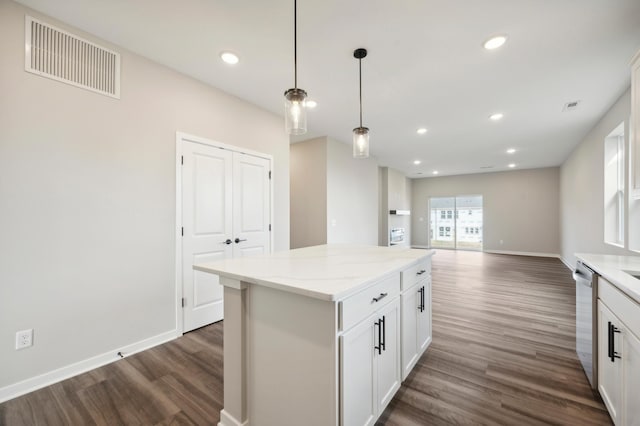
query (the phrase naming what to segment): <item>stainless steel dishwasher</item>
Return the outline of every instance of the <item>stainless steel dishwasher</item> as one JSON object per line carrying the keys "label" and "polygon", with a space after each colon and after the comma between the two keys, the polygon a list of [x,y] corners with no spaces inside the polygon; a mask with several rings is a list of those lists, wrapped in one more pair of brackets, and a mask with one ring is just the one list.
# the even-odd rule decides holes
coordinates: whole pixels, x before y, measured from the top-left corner
{"label": "stainless steel dishwasher", "polygon": [[573,276],[576,282],[576,351],[588,379],[593,389],[597,389],[597,280],[597,274],[591,269],[580,261],[578,261]]}

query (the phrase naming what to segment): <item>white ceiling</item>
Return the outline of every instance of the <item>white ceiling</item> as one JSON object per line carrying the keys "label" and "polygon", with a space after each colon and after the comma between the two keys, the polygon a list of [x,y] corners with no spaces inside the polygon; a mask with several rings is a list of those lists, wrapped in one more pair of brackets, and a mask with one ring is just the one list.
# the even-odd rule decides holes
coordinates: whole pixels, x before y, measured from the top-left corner
{"label": "white ceiling", "polygon": [[[320,105],[308,113],[309,137],[325,135],[350,144],[352,129],[358,125],[358,95],[357,60],[352,57],[353,49],[365,46],[370,54],[363,62],[363,124],[371,129],[371,151],[381,164],[401,170],[411,176],[430,176],[435,168],[443,175],[505,170],[511,161],[524,169],[559,165],[629,85],[629,60],[640,47],[640,0],[298,0],[298,39],[299,83]],[[293,86],[293,0],[19,0],[26,5],[281,115],[283,108],[283,91]],[[483,40],[497,33],[508,33],[508,42],[495,52],[482,49]],[[221,62],[217,54],[228,49],[240,55],[241,63],[232,67]],[[579,109],[562,113],[564,103],[580,99]],[[494,112],[504,112],[504,120],[492,123],[487,117]],[[423,126],[429,129],[426,135],[418,136],[415,129]],[[506,155],[505,150],[512,147],[518,150],[514,155]],[[415,158],[423,162],[418,166],[412,165]]]}

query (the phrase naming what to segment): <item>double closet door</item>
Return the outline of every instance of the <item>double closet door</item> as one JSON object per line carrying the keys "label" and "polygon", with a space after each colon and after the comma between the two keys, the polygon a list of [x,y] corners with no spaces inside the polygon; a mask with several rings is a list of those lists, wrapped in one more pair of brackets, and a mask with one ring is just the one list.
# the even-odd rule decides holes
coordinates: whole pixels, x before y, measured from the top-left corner
{"label": "double closet door", "polygon": [[260,157],[204,144],[182,140],[182,239],[183,331],[186,332],[223,319],[223,289],[216,275],[193,270],[193,264],[271,252],[270,223],[271,188],[270,181],[270,159]]}

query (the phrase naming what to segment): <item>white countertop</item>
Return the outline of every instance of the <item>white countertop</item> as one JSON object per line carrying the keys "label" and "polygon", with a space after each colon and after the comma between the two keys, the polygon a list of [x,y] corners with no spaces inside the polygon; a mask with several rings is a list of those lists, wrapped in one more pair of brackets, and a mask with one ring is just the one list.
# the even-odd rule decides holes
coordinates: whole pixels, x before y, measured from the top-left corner
{"label": "white countertop", "polygon": [[592,254],[583,254],[577,253],[576,257],[614,285],[637,302],[640,303],[640,281],[623,271],[633,271],[640,274],[640,256],[625,256]]}
{"label": "white countertop", "polygon": [[355,245],[323,245],[286,251],[276,252],[266,255],[243,257],[193,265],[195,270],[213,273],[229,278],[329,301],[340,300],[363,289],[384,275],[403,269],[419,260],[432,256],[435,251],[393,247],[386,247]]}

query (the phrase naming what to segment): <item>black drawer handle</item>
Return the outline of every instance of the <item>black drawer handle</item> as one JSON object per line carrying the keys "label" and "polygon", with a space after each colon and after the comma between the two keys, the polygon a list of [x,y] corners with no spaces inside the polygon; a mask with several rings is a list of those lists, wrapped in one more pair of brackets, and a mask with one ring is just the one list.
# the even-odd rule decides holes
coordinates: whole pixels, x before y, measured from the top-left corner
{"label": "black drawer handle", "polygon": [[381,294],[377,297],[375,297],[371,300],[375,303],[376,302],[378,302],[384,298],[389,294],[387,293],[379,293]]}
{"label": "black drawer handle", "polygon": [[416,273],[417,275],[421,275],[425,273],[427,271],[423,269]]}
{"label": "black drawer handle", "polygon": [[616,328],[609,320],[608,325],[608,357],[610,358],[611,362],[615,362],[615,358],[621,359],[620,355],[615,351],[615,338],[614,333],[620,333],[620,329]]}
{"label": "black drawer handle", "polygon": [[386,325],[385,316],[383,315],[381,320],[382,326],[382,339],[380,343],[382,350],[386,351]]}
{"label": "black drawer handle", "polygon": [[[374,323],[374,327],[378,326],[378,341],[379,343],[376,347],[374,344],[374,350],[378,350],[378,354],[380,355],[382,351],[383,346],[382,341],[382,322],[383,321],[379,320]],[[375,340],[374,343],[375,345]]]}

